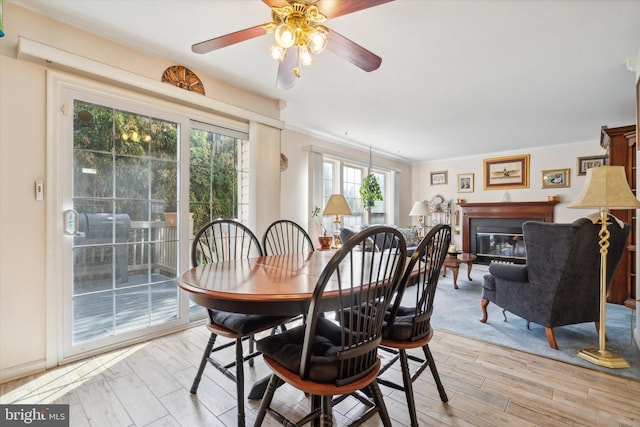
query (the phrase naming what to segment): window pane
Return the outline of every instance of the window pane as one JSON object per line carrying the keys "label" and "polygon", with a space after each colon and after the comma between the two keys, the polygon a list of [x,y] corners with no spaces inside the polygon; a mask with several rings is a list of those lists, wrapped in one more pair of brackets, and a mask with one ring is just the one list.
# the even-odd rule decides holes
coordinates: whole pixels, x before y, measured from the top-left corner
{"label": "window pane", "polygon": [[[73,238],[72,334],[74,343],[150,326],[152,321],[150,287],[151,280],[166,283],[177,291],[178,235],[176,224],[167,224],[162,214],[171,202],[176,207],[178,200],[178,124],[155,118],[75,100],[74,104],[73,195],[74,208],[79,214],[79,231]],[[167,304],[175,309],[173,315],[162,317],[168,319],[178,317],[178,305],[174,298]]]}
{"label": "window pane", "polygon": [[217,218],[231,218],[246,219],[246,209],[242,208],[248,196],[248,144],[237,138],[201,129],[192,128],[190,136],[190,211],[193,215],[194,227],[196,231],[209,222]]}

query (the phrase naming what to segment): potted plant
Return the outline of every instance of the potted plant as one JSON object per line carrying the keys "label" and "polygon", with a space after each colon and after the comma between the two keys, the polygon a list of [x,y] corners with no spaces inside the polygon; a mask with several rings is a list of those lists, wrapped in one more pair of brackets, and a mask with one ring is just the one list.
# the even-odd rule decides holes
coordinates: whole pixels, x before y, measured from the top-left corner
{"label": "potted plant", "polygon": [[311,215],[313,219],[313,222],[321,227],[323,232],[322,235],[319,235],[318,238],[320,246],[320,250],[325,250],[329,249],[331,245],[332,237],[327,235],[327,231],[325,226],[324,226],[320,217],[320,207],[316,206],[312,212]]}
{"label": "potted plant", "polygon": [[370,174],[365,176],[360,187],[359,192],[361,196],[363,202],[363,206],[367,211],[367,221],[370,222],[371,208],[375,206],[375,201],[382,201],[383,198],[380,186],[374,174]]}

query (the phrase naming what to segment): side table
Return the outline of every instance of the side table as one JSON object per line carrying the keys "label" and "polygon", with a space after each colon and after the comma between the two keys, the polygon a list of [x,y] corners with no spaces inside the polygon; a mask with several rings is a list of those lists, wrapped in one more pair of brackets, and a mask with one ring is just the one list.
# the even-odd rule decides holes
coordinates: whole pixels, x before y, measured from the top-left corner
{"label": "side table", "polygon": [[466,264],[467,268],[468,278],[469,281],[472,281],[471,274],[472,267],[473,263],[476,259],[476,255],[469,253],[463,253],[455,255],[447,255],[443,264],[443,277],[447,277],[446,276],[447,267],[453,271],[453,278],[454,288],[458,290],[457,280],[460,264]]}

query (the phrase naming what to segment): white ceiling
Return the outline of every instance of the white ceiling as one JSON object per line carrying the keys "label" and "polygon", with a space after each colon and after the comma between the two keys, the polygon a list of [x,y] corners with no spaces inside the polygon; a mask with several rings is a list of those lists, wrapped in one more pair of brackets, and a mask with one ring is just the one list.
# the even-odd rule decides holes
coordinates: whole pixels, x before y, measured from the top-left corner
{"label": "white ceiling", "polygon": [[268,35],[203,55],[191,53],[191,44],[271,21],[270,9],[260,0],[7,0],[144,51],[161,56],[200,73],[205,73],[234,85],[286,102],[282,115],[287,127],[338,142],[354,144],[413,162],[568,143],[597,140],[602,124],[611,127],[635,123],[635,74],[627,69],[625,62],[640,50],[640,0],[568,1],[551,0],[445,1],[399,0],[327,21],[327,26],[384,58],[379,69],[368,74],[329,51],[323,52],[312,66],[304,68],[294,88],[285,92],[275,88],[277,65],[266,52],[274,36]]}

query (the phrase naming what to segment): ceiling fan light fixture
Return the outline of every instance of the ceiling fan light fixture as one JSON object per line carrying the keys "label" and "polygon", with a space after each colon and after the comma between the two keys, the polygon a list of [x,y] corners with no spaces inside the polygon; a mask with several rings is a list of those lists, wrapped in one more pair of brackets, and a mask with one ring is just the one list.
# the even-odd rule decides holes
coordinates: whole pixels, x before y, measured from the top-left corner
{"label": "ceiling fan light fixture", "polygon": [[285,23],[281,23],[276,29],[274,34],[275,40],[279,47],[286,49],[290,48],[295,44],[296,40],[296,36],[295,31],[289,24]]}
{"label": "ceiling fan light fixture", "polygon": [[282,62],[286,55],[289,48],[297,47],[297,66],[293,73],[299,77],[298,67],[311,65],[314,56],[322,52],[326,47],[328,40],[328,28],[318,24],[325,21],[326,17],[318,10],[317,6],[302,2],[292,2],[286,6],[280,7],[272,7],[272,14],[273,22],[266,24],[264,27],[267,32],[273,32],[275,44],[268,49],[275,60]]}
{"label": "ceiling fan light fixture", "polygon": [[[299,68],[304,65],[309,65],[314,57],[329,47],[332,51],[366,72],[374,71],[380,67],[382,58],[343,36],[322,25],[327,20],[393,1],[388,0],[262,0],[271,10],[271,21],[194,44],[190,47],[193,53],[203,54],[267,34],[274,34],[274,43],[268,50],[271,56],[279,62],[276,87],[283,90],[292,88],[295,84],[292,76],[299,77]],[[326,10],[327,15],[323,14],[320,9]]]}

